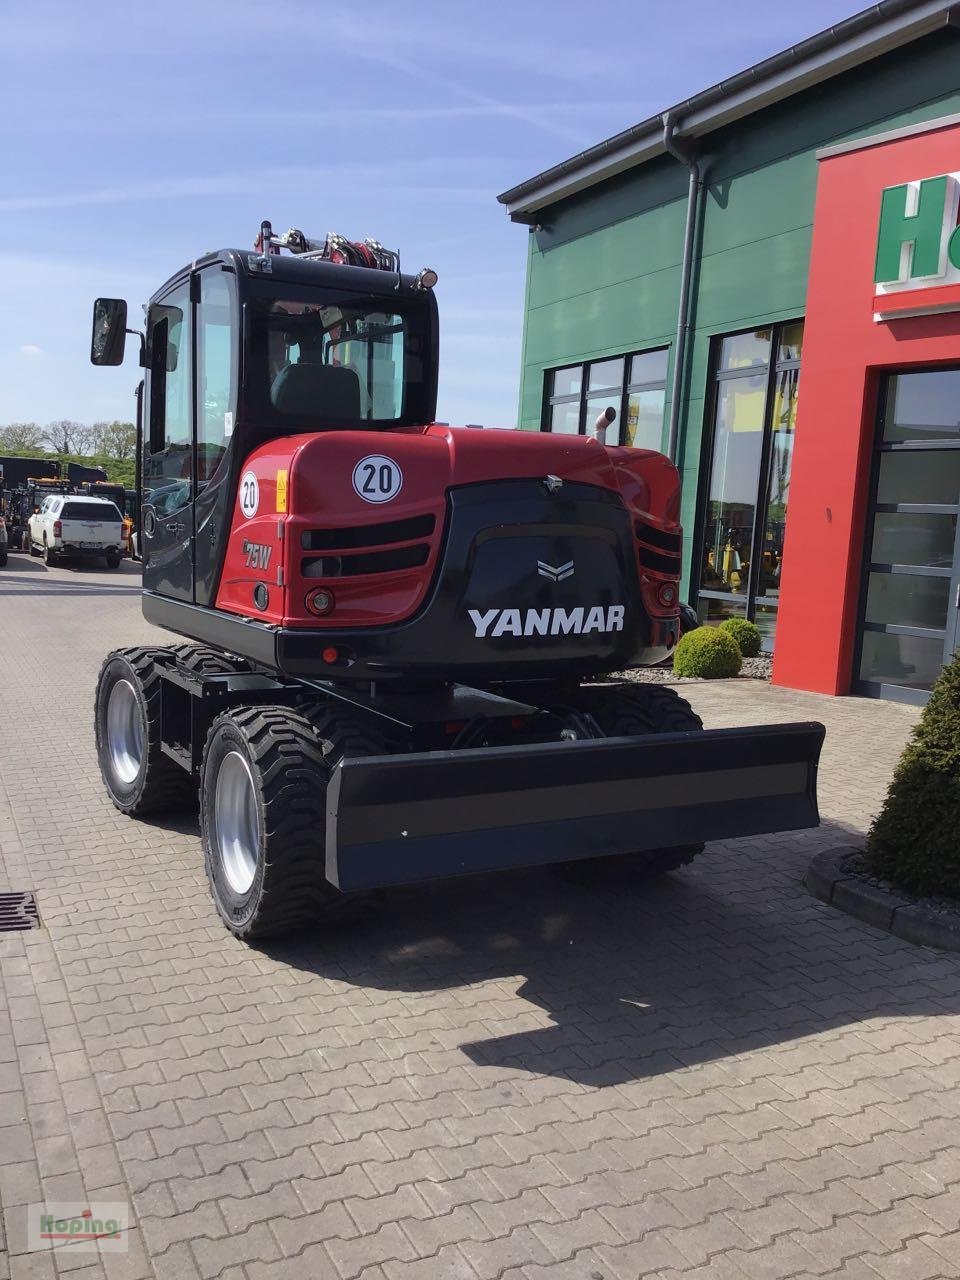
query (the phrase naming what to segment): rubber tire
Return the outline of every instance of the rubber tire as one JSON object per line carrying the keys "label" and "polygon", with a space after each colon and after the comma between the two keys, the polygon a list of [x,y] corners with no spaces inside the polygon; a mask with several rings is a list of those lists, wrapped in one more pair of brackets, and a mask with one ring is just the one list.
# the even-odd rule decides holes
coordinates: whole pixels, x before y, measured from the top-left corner
{"label": "rubber tire", "polygon": [[205,646],[189,643],[184,643],[168,647],[167,651],[175,656],[178,664],[190,672],[198,674],[227,674],[249,672],[250,664],[245,660],[228,654],[222,651]]}
{"label": "rubber tire", "polygon": [[105,557],[106,563],[106,567],[109,569],[115,569],[119,568],[121,561],[121,556],[115,552],[107,553]]}
{"label": "rubber tire", "polygon": [[43,544],[42,552],[44,564],[48,566],[52,566],[56,564],[58,558],[56,553],[45,540]]}
{"label": "rubber tire", "polygon": [[[381,752],[385,747],[351,717],[308,706],[261,705],[230,709],[214,720],[205,745],[200,786],[201,833],[207,877],[216,908],[226,927],[240,939],[277,937],[322,924],[344,923],[355,918],[369,902],[369,895],[343,894],[327,881],[324,872],[326,790],[332,766],[342,755]],[[251,888],[240,895],[227,882],[215,844],[214,806],[219,765],[231,751],[238,751],[247,760],[256,790],[261,855]]]}
{"label": "rubber tire", "polygon": [[[97,754],[105,787],[114,806],[124,814],[134,817],[181,808],[196,799],[196,786],[189,774],[161,751],[160,720],[161,678],[157,668],[157,659],[171,650],[160,647],[135,647],[116,650],[106,656],[98,678],[95,703],[95,734]],[[145,749],[140,771],[136,779],[129,785],[112,778],[106,754],[105,716],[110,690],[119,679],[127,679],[134,688],[143,715]]]}
{"label": "rubber tire", "polygon": [[[682,732],[702,732],[702,720],[685,699],[669,686],[656,684],[637,684],[629,686],[587,686],[581,688],[573,701],[573,709],[593,721],[602,737],[630,736]],[[559,864],[564,873],[576,878],[584,873],[593,879],[597,872],[617,874],[626,867],[646,878],[660,876],[690,863],[705,848],[702,844],[624,854]]]}

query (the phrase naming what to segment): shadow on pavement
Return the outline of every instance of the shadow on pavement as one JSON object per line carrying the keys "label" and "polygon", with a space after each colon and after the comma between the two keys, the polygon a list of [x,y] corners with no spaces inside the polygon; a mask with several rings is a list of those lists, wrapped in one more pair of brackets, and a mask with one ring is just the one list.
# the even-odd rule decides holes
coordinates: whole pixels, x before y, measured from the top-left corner
{"label": "shadow on pavement", "polygon": [[[0,594],[5,596],[70,595],[88,596],[139,593],[142,589],[140,567],[125,559],[117,570],[107,570],[101,565],[80,560],[59,562],[54,571],[41,560],[18,552],[9,555],[7,564],[0,572]],[[82,581],[85,576],[97,573],[103,575],[109,572],[115,581]],[[70,577],[60,574],[61,569],[70,571]]]}
{"label": "shadow on pavement", "polygon": [[[591,1086],[617,1084],[763,1048],[889,1013],[960,1012],[960,963],[921,952],[816,903],[799,884],[814,849],[851,839],[841,827],[824,827],[804,854],[777,841],[791,873],[788,877],[758,839],[703,856],[692,869],[651,882],[613,866],[590,882],[573,884],[554,868],[450,881],[386,892],[381,913],[361,926],[260,948],[276,961],[322,977],[392,992],[421,995],[484,983],[475,1034],[457,1045],[471,1061],[563,1077]],[[534,1006],[523,1025],[495,1015],[496,995],[488,984],[504,979],[504,1010],[515,991]],[[424,1031],[424,1050],[453,1047],[448,1036],[433,1044]],[[950,972],[959,980],[939,992],[938,976]]]}

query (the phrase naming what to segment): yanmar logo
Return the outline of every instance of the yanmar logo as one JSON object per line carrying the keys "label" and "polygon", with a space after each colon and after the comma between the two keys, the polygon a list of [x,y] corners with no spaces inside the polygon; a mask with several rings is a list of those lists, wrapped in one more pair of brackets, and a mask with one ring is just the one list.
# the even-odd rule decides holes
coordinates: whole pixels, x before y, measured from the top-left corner
{"label": "yanmar logo", "polygon": [[475,638],[495,638],[505,635],[530,637],[537,636],[617,632],[624,629],[625,605],[578,607],[572,609],[554,608],[518,610],[512,609],[469,610],[469,616],[475,627]]}
{"label": "yanmar logo", "polygon": [[537,562],[538,574],[555,582],[563,581],[574,575],[574,562],[571,560],[560,566],[554,567],[542,561]]}

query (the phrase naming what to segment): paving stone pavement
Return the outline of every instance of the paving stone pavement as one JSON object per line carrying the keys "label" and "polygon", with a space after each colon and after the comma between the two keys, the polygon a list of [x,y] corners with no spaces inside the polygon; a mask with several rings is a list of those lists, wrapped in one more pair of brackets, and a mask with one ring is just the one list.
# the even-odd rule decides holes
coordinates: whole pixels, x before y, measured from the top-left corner
{"label": "paving stone pavement", "polygon": [[[77,1279],[372,1280],[777,1280],[811,1276],[924,1280],[960,1276],[960,961],[891,938],[808,897],[800,882],[812,853],[866,827],[917,712],[901,705],[791,693],[744,681],[684,688],[709,726],[819,718],[829,725],[820,787],[824,824],[821,831],[714,844],[702,860],[652,886],[610,876],[585,884],[545,870],[389,892],[381,914],[353,930],[253,949],[232,939],[218,923],[205,886],[194,814],[137,824],[121,816],[104,800],[92,746],[91,700],[100,659],[111,646],[165,638],[141,620],[136,570],[51,569],[16,555],[0,575],[0,889],[38,889],[44,929],[0,938],[0,1196],[4,1214],[0,1280],[73,1274]],[[128,1254],[26,1253],[24,1204],[42,1199],[128,1200],[134,1221]]]}

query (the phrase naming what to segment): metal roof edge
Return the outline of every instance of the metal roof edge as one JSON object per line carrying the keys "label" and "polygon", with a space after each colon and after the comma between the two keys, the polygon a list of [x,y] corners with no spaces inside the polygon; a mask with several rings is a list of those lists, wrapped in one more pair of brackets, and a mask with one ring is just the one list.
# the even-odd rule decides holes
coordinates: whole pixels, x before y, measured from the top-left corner
{"label": "metal roof edge", "polygon": [[960,124],[960,112],[896,128],[886,131],[839,143],[826,146],[817,150],[815,154],[818,161],[824,159],[865,149],[893,141],[949,127]]}
{"label": "metal roof edge", "polygon": [[597,144],[497,196],[515,222],[531,222],[536,211],[665,153],[662,140],[664,114],[672,115],[679,132],[698,138],[774,103],[952,23],[954,16],[954,0],[882,0],[875,5],[713,86],[671,108]]}

